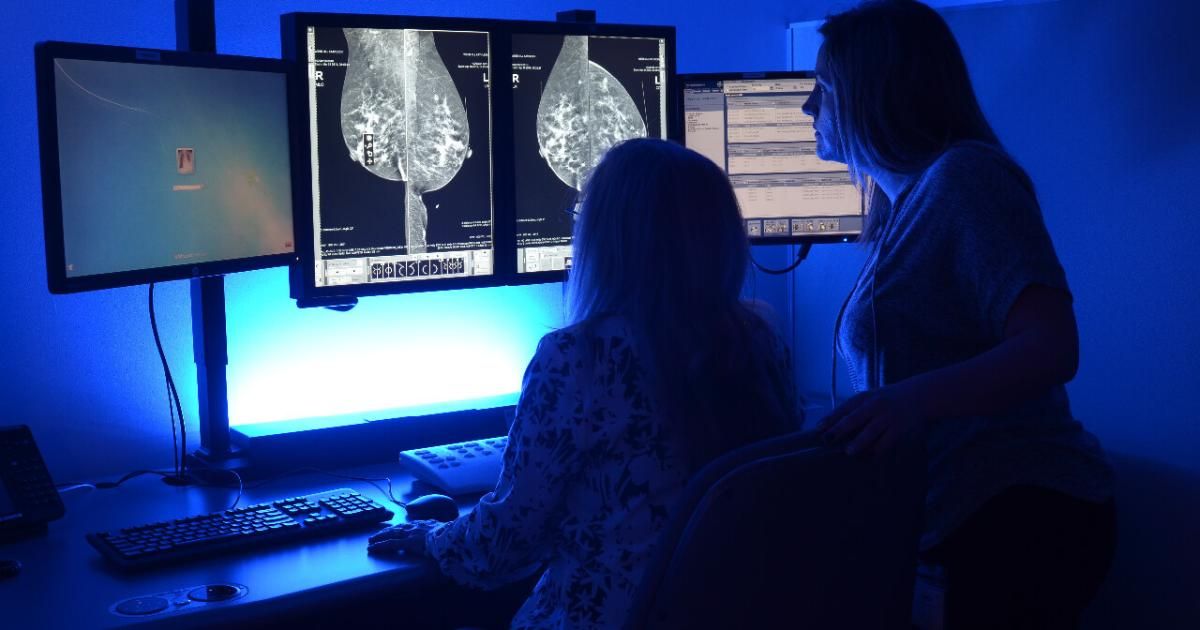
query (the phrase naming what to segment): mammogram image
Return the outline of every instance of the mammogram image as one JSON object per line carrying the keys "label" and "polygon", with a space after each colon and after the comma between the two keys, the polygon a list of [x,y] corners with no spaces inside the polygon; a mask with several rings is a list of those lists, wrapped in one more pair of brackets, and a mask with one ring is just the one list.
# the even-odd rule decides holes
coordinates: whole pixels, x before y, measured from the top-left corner
{"label": "mammogram image", "polygon": [[386,30],[347,28],[344,32],[347,44],[348,62],[341,97],[341,131],[352,159],[380,178],[405,182],[405,216],[407,251],[411,254],[425,253],[428,211],[422,199],[422,194],[443,188],[454,178],[470,155],[470,132],[466,108],[451,76],[437,49],[434,32],[412,30]]}
{"label": "mammogram image", "polygon": [[601,65],[589,60],[587,36],[566,36],[557,59],[550,73],[538,107],[536,129],[539,152],[559,179],[576,190],[581,189],[586,176],[608,149],[620,141],[647,136],[647,128],[633,98],[617,79]]}

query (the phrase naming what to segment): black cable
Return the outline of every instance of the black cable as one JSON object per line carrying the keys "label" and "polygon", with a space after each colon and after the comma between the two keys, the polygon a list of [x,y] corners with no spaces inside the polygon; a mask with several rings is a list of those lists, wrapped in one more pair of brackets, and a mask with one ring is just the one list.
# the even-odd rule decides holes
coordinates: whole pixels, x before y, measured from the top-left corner
{"label": "black cable", "polygon": [[[388,477],[363,477],[341,474],[314,467],[302,467],[287,471],[259,481],[246,487],[253,489],[262,487],[286,477],[305,472],[314,472],[333,477],[365,482],[371,485],[396,505],[405,508],[406,504],[395,498],[392,480]],[[378,486],[375,482],[387,482],[387,491]]]}
{"label": "black cable", "polygon": [[812,243],[806,242],[801,244],[800,249],[797,253],[796,259],[792,263],[786,267],[781,269],[773,269],[762,266],[751,254],[751,261],[755,268],[765,273],[773,275],[782,275],[790,272],[797,268],[806,258],[812,247]]}
{"label": "black cable", "polygon": [[[176,476],[182,476],[182,471],[180,467],[178,437],[177,439],[176,420],[173,399],[171,394],[170,382],[165,374],[164,377],[164,383],[166,390],[168,401],[168,407],[171,426],[173,446],[172,451],[174,463],[174,468]],[[152,329],[156,342],[158,346],[158,338],[155,319],[155,314],[153,302],[153,295],[154,283],[149,284],[148,300],[148,304]]]}
{"label": "black cable", "polygon": [[175,409],[171,392],[170,384],[164,375],[164,384],[167,397],[169,416],[171,424],[173,446],[174,468],[176,476],[181,477],[183,472],[180,467],[179,452],[176,423]]}
{"label": "black cable", "polygon": [[240,474],[235,470],[218,468],[201,468],[190,472],[191,479],[200,485],[208,487],[223,488],[221,485],[199,478],[203,475],[212,472],[218,472],[230,474],[236,479],[238,492],[233,501],[225,510],[232,510],[237,506],[244,493],[245,485],[244,481]]}
{"label": "black cable", "polygon": [[130,472],[114,482],[100,481],[91,483],[97,490],[109,489],[113,489],[132,479],[143,475],[150,474],[158,475],[162,477],[169,477],[170,475],[161,471],[143,469]]}
{"label": "black cable", "polygon": [[[259,481],[248,486],[238,472],[228,469],[199,469],[192,474],[216,472],[223,472],[232,475],[237,481],[237,494],[226,510],[234,509],[239,503],[246,489],[255,489],[277,481],[285,477],[306,472],[314,472],[333,477],[368,483],[394,504],[406,510],[408,505],[394,497],[393,483],[389,477],[364,477],[340,474],[314,467],[301,467]],[[82,487],[90,487],[97,490],[113,489],[136,477],[151,474],[166,478],[172,477],[169,473],[156,470],[143,469],[130,472],[115,481],[81,482],[60,483],[55,486],[61,492],[72,490]],[[193,479],[200,485],[205,487],[224,488],[225,486],[197,477]],[[375,482],[387,482],[386,491]]]}
{"label": "black cable", "polygon": [[150,320],[154,339],[167,382],[170,396],[173,400],[179,423],[180,448],[176,474],[176,478],[182,479],[187,476],[188,468],[186,457],[187,450],[186,429],[186,424],[179,397],[162,345],[156,322],[154,303],[154,289],[155,283],[150,283],[148,296]]}
{"label": "black cable", "polygon": [[[792,275],[790,279],[789,290],[790,339],[789,366],[792,382],[787,385],[797,394],[796,406],[803,415],[804,402],[803,401],[804,395],[798,391],[797,382],[798,382],[797,355],[796,310],[796,275]],[[805,425],[807,418],[801,417],[801,426]]]}
{"label": "black cable", "polygon": [[[60,483],[54,485],[60,493],[81,488],[90,488],[97,490],[115,489],[128,481],[137,477],[149,474],[157,475],[164,478],[171,478],[172,474],[157,470],[143,469],[130,472],[115,481],[80,482]],[[234,500],[227,509],[232,509],[237,506],[243,496],[245,485],[241,475],[234,470],[224,469],[202,469],[203,473],[216,472],[223,472],[232,475],[237,481],[238,492]],[[193,479],[201,486],[220,488],[224,487],[214,483],[205,481],[197,477]],[[193,475],[201,471],[193,471]]]}

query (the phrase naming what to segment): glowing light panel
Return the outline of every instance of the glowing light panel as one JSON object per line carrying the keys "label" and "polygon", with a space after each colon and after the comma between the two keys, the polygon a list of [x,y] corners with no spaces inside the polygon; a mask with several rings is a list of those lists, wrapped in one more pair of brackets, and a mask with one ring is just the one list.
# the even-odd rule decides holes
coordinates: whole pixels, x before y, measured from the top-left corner
{"label": "glowing light panel", "polygon": [[561,284],[424,293],[364,299],[350,313],[317,309],[301,310],[279,296],[286,293],[286,271],[275,269],[226,277],[229,348],[229,413],[231,426],[404,408],[423,414],[472,408],[479,398],[491,405],[519,391],[524,370],[542,335],[562,325]]}

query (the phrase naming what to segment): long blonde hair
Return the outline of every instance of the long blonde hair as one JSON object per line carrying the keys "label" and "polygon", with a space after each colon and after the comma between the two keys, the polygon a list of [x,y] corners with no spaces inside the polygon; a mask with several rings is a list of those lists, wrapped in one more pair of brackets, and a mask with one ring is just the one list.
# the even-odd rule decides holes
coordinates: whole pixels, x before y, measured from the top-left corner
{"label": "long blonde hair", "polygon": [[774,359],[774,337],[764,320],[739,300],[748,271],[749,249],[743,221],[729,180],[717,165],[694,151],[664,140],[636,139],[613,146],[587,180],[574,233],[574,262],[568,281],[569,318],[585,330],[607,316],[621,316],[630,326],[642,365],[664,412],[683,433],[694,466],[730,448],[788,430],[794,418],[788,393],[793,384]]}
{"label": "long blonde hair", "polygon": [[842,146],[853,177],[868,196],[868,218],[863,235],[864,242],[875,239],[892,208],[885,194],[865,178],[863,164],[870,164],[898,174],[920,174],[954,143],[974,139],[1000,148],[1000,143],[979,106],[961,51],[945,20],[931,8],[914,0],[871,0],[827,18],[818,31],[824,38],[822,50],[834,92]]}

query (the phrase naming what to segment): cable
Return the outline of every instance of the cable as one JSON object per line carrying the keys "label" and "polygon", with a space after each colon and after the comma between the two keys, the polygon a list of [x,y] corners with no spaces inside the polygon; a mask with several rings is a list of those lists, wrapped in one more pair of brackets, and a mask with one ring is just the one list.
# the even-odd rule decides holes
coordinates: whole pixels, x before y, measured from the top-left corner
{"label": "cable", "polygon": [[[176,476],[182,476],[182,470],[180,466],[179,449],[176,425],[175,409],[171,392],[171,384],[168,376],[164,373],[164,383],[166,390],[169,414],[171,425],[173,447],[172,452],[174,463],[174,468]],[[149,287],[148,300],[148,304],[152,328],[156,342],[156,346],[159,345],[156,325],[153,298],[154,283],[150,283]]]}
{"label": "cable", "polygon": [[59,494],[61,494],[75,490],[87,488],[87,489],[96,490],[96,486],[89,483],[75,483],[73,484],[56,484],[56,488]]}
{"label": "cable", "polygon": [[192,471],[193,479],[202,485],[210,487],[224,487],[215,483],[203,481],[197,477],[197,473],[206,474],[213,472],[220,472],[230,474],[236,479],[238,491],[232,503],[225,510],[233,510],[239,503],[243,495],[245,487],[244,481],[240,474],[235,470],[229,469],[213,468],[207,469],[203,468]]}
{"label": "cable", "polygon": [[175,409],[171,392],[170,384],[164,376],[164,383],[167,396],[168,407],[171,424],[173,447],[174,467],[176,476],[182,476],[182,470],[180,466],[179,451],[177,436]]}
{"label": "cable", "polygon": [[152,331],[155,343],[163,368],[169,391],[169,397],[173,399],[174,406],[178,416],[180,443],[179,455],[177,461],[175,478],[180,479],[186,478],[188,470],[186,458],[187,449],[186,424],[179,397],[162,345],[156,322],[154,303],[154,291],[155,283],[150,283],[148,293],[149,313]]}
{"label": "cable", "polygon": [[145,469],[130,472],[114,482],[104,481],[92,482],[91,485],[98,490],[113,489],[134,478],[145,475],[150,474],[158,475],[162,477],[168,477],[170,475],[161,471]]}
{"label": "cable", "polygon": [[[869,266],[873,268],[877,263],[877,258],[869,258],[864,264],[841,306],[835,319],[832,341],[830,379],[830,411],[836,410],[837,372],[837,358],[840,345],[840,330],[844,315],[850,302],[863,279]],[[875,256],[878,252],[879,243],[876,239],[871,256]]]}
{"label": "cable", "polygon": [[[285,477],[304,472],[314,472],[333,477],[368,483],[394,504],[407,510],[407,504],[397,499],[394,495],[393,483],[389,477],[365,477],[341,474],[313,467],[303,467],[290,470],[275,476],[264,479],[252,485],[247,485],[239,473],[229,469],[199,469],[191,473],[199,484],[206,487],[222,488],[225,487],[214,482],[203,480],[197,477],[213,472],[221,472],[230,474],[236,479],[238,491],[233,501],[225,510],[234,509],[240,502],[246,489],[255,489],[277,481]],[[96,490],[114,489],[134,478],[149,474],[158,475],[165,478],[172,475],[162,471],[143,469],[130,472],[115,481],[103,481],[88,483],[75,483],[55,484],[60,493],[86,487]],[[375,482],[387,482],[387,490],[380,486]]]}
{"label": "cable", "polygon": [[751,254],[751,261],[755,268],[765,273],[773,275],[782,275],[790,272],[797,268],[806,258],[812,247],[812,243],[806,242],[801,244],[800,249],[794,261],[787,267],[780,269],[773,269],[762,266]]}
{"label": "cable", "polygon": [[[405,509],[407,504],[395,498],[392,481],[389,477],[362,477],[331,472],[323,469],[312,467],[302,467],[287,471],[260,481],[247,487],[251,489],[262,487],[286,477],[305,472],[314,472],[333,477],[358,481],[369,483],[392,502]],[[374,482],[387,482],[387,490],[385,490]]]}
{"label": "cable", "polygon": [[[796,275],[792,274],[789,279],[789,302],[790,338],[789,368],[792,380],[788,385],[797,395],[796,407],[803,413],[803,395],[797,392],[797,354],[796,321]],[[795,256],[795,244],[790,246]],[[801,417],[801,427],[807,419]]]}
{"label": "cable", "polygon": [[[364,482],[369,484],[376,489],[389,500],[401,508],[407,509],[407,504],[395,498],[392,481],[389,477],[363,477],[336,473],[313,467],[301,467],[264,479],[250,485],[245,485],[241,476],[232,470],[222,470],[234,475],[238,482],[238,496],[228,509],[233,509],[240,499],[245,489],[256,489],[267,485],[289,476],[305,472],[314,472],[333,477]],[[380,481],[387,483],[387,491],[375,483]],[[217,484],[205,484],[214,486]]]}
{"label": "cable", "polygon": [[[56,484],[56,489],[61,493],[83,488],[89,488],[93,490],[102,490],[115,489],[131,479],[148,474],[157,475],[164,478],[173,477],[170,473],[157,470],[143,469],[130,472],[115,481],[79,482]],[[224,469],[203,469],[191,472],[192,476],[198,473],[206,474],[212,472],[221,472],[230,474],[236,479],[238,490],[236,497],[227,509],[232,509],[237,506],[243,496],[245,485],[241,475],[234,470]],[[199,484],[206,487],[220,488],[223,486],[194,477],[192,478]]]}
{"label": "cable", "polygon": [[[831,408],[836,407],[836,369],[841,323],[846,309],[869,267],[870,271],[870,292],[872,335],[872,347],[867,359],[877,365],[878,341],[876,307],[876,275],[878,266],[884,254],[883,249],[884,241],[890,236],[894,218],[907,196],[911,187],[904,190],[897,198],[897,204],[883,216],[884,224],[875,239],[871,257],[861,270],[850,292],[844,301],[835,320],[832,357],[831,358]],[[868,370],[868,378],[876,370]],[[883,379],[876,378],[880,386]],[[867,387],[871,388],[871,383],[867,382]]]}

